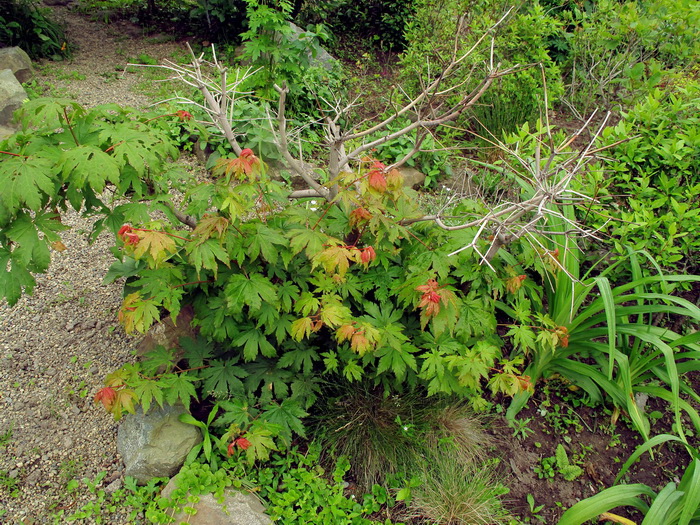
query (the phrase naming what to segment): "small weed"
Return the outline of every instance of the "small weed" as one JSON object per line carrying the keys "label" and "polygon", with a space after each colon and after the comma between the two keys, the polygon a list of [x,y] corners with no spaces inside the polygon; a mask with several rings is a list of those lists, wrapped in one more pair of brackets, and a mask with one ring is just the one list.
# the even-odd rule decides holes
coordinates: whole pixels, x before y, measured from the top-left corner
{"label": "small weed", "polygon": [[7,493],[11,497],[15,498],[19,497],[20,493],[20,485],[19,476],[14,477],[10,475],[8,471],[4,470],[0,470],[0,493]]}
{"label": "small weed", "polygon": [[11,427],[2,433],[0,433],[0,449],[3,449],[7,447],[12,438],[13,434],[13,428]]}
{"label": "small weed", "polygon": [[527,502],[529,507],[529,511],[532,518],[533,519],[546,524],[546,519],[540,513],[544,507],[544,505],[536,505],[534,497],[532,494],[528,494],[526,497]]}
{"label": "small weed", "polygon": [[508,424],[513,430],[513,436],[521,440],[525,440],[529,435],[534,434],[535,431],[528,426],[534,418],[530,417],[525,419],[515,419],[511,420]]}

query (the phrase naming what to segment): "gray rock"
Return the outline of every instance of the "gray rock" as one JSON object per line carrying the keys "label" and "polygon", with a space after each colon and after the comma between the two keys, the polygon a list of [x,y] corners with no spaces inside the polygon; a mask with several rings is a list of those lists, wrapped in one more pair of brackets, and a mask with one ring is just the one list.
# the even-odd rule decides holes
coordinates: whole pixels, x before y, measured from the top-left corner
{"label": "gray rock", "polygon": [[32,78],[33,72],[31,60],[25,51],[18,47],[10,47],[0,49],[0,70],[9,69],[12,71],[17,80],[21,83],[26,82]]}
{"label": "gray rock", "polygon": [[422,187],[426,178],[426,176],[418,170],[412,167],[403,166],[399,168],[399,172],[400,172],[404,179],[404,186],[409,188],[413,188],[417,186]]}
{"label": "gray rock", "polygon": [[5,69],[0,72],[0,126],[8,126],[12,120],[13,114],[22,104],[25,99],[27,99],[27,94],[13,73],[11,69]]}
{"label": "gray rock", "polygon": [[109,483],[105,488],[105,492],[108,494],[112,494],[116,492],[122,488],[123,484],[121,479],[117,479]]}
{"label": "gray rock", "polygon": [[[212,493],[200,495],[198,503],[191,505],[196,511],[195,515],[181,511],[177,513],[173,510],[171,516],[175,519],[175,523],[185,522],[190,525],[269,525],[273,522],[264,513],[264,508],[257,497],[250,493],[244,493],[228,488],[224,493],[224,498],[221,504]],[[168,498],[177,487],[177,476],[168,483],[161,495]]]}
{"label": "gray rock", "polygon": [[[319,46],[316,50],[315,57],[312,51],[310,43],[306,44],[309,49],[307,51],[311,66],[321,67],[329,71],[336,67],[338,63],[336,59],[329,54],[326,50]],[[298,40],[302,40],[305,32],[304,30],[292,23],[290,23],[290,27],[292,28],[293,32],[292,38]]]}
{"label": "gray rock", "polygon": [[168,477],[174,475],[182,465],[187,455],[193,447],[202,441],[201,432],[197,427],[180,422],[178,417],[186,412],[183,406],[167,406],[162,409],[158,407],[152,409],[145,415],[139,408],[135,415],[127,415],[119,427],[117,437],[117,448],[124,461],[125,467],[124,475],[136,478],[139,484],[146,484],[152,477]]}
{"label": "gray rock", "polygon": [[16,129],[13,127],[4,126],[0,125],[0,141],[1,141],[17,132]]}

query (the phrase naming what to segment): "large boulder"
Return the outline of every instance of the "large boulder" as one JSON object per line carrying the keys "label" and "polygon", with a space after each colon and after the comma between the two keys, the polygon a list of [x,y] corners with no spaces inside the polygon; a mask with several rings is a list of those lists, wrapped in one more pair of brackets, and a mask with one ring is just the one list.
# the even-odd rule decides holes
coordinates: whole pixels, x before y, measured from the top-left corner
{"label": "large boulder", "polygon": [[133,415],[127,415],[119,427],[117,438],[117,448],[125,464],[125,476],[133,476],[139,484],[146,484],[152,477],[169,477],[174,475],[182,465],[191,449],[203,440],[198,427],[180,422],[179,416],[187,411],[181,406],[166,406],[162,409],[157,407],[144,414],[140,409]]}
{"label": "large boulder", "polygon": [[[177,524],[185,522],[189,525],[271,525],[272,521],[264,513],[264,508],[257,497],[250,493],[245,493],[228,488],[223,494],[223,500],[220,504],[218,500],[212,493],[200,495],[198,503],[188,505],[196,510],[194,514],[180,510],[176,513],[173,509],[171,515]],[[177,476],[169,481],[161,495],[168,499],[177,487]]]}
{"label": "large boulder", "polygon": [[25,51],[18,47],[0,48],[0,70],[10,69],[16,78],[21,83],[26,82],[32,78],[33,72],[31,60]]}
{"label": "large boulder", "polygon": [[16,78],[11,69],[5,69],[0,71],[0,126],[7,126],[12,120],[13,114],[22,104],[27,97],[26,92]]}

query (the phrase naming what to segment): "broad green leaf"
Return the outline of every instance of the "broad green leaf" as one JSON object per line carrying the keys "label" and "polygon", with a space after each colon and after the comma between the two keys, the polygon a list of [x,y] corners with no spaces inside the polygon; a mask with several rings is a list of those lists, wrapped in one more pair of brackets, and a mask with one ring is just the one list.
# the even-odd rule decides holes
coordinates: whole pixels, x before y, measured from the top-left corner
{"label": "broad green leaf", "polygon": [[228,308],[233,312],[238,312],[242,311],[244,305],[249,306],[252,310],[256,310],[260,308],[263,301],[269,303],[277,304],[277,292],[275,287],[267,277],[257,273],[253,273],[248,277],[242,274],[235,274],[229,277],[225,290]]}
{"label": "broad green leaf", "polygon": [[81,189],[88,183],[94,192],[98,193],[103,191],[106,180],[117,185],[120,177],[120,168],[117,162],[112,156],[93,146],[82,145],[66,150],[64,153],[62,175],[64,182],[74,185]]}
{"label": "broad green leaf", "polygon": [[218,398],[221,397],[225,398],[234,395],[240,395],[245,391],[241,379],[247,377],[248,373],[242,368],[236,365],[230,360],[215,359],[211,362],[209,367],[201,371],[201,377],[204,381],[203,386],[203,390]]}

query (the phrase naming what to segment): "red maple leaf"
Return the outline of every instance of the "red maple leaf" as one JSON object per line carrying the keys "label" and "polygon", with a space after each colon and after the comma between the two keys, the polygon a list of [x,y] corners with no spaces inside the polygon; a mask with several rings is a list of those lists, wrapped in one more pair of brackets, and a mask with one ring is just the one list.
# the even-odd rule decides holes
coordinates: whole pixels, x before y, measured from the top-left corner
{"label": "red maple leaf", "polygon": [[423,312],[426,317],[434,317],[440,312],[440,304],[442,297],[438,291],[440,287],[435,279],[429,279],[426,284],[416,287],[416,291],[423,292],[418,307],[424,309]]}
{"label": "red maple leaf", "polygon": [[94,403],[101,402],[107,411],[111,410],[117,397],[117,393],[115,389],[111,387],[104,387],[97,392],[94,398]]}
{"label": "red maple leaf", "polygon": [[373,248],[373,247],[370,246],[363,249],[360,254],[361,262],[366,265],[370,262],[376,259],[376,254]]}
{"label": "red maple leaf", "polygon": [[123,225],[118,232],[117,236],[126,244],[136,244],[140,241],[140,237],[134,232],[135,230],[132,226],[128,225]]}
{"label": "red maple leaf", "polygon": [[193,115],[190,113],[184,110],[179,110],[175,112],[175,115],[182,121],[188,121],[192,119]]}
{"label": "red maple leaf", "polygon": [[213,170],[214,175],[219,175],[224,174],[228,176],[232,175],[238,179],[242,179],[245,176],[250,177],[259,173],[262,167],[262,163],[259,158],[255,156],[254,152],[251,149],[247,148],[242,150],[240,155],[236,159],[219,158]]}
{"label": "red maple leaf", "polygon": [[251,445],[250,441],[243,437],[239,437],[239,438],[235,440],[235,442],[236,446],[237,446],[243,450],[244,450],[248,449]]}
{"label": "red maple leaf", "polygon": [[371,188],[381,193],[385,192],[387,188],[387,181],[384,175],[380,170],[375,169],[370,171],[368,175],[368,181],[370,188]]}

